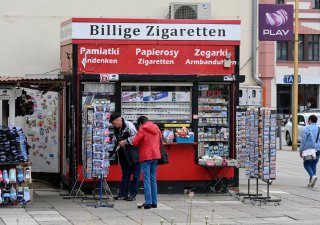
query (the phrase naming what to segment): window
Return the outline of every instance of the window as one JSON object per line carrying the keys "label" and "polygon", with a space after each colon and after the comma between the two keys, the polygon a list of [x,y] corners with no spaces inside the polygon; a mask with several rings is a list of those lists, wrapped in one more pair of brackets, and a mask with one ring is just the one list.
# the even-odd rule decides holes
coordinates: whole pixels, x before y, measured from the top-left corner
{"label": "window", "polygon": [[320,0],[314,0],[314,9],[320,9]]}
{"label": "window", "polygon": [[308,61],[319,61],[319,35],[308,35]]}
{"label": "window", "polygon": [[284,4],[284,0],[276,0],[276,4]]}
{"label": "window", "polygon": [[288,42],[277,42],[277,60],[288,60]]}
{"label": "window", "polygon": [[[299,47],[298,55],[299,61],[320,61],[319,52],[320,54],[320,35],[318,34],[313,35],[309,34],[300,34],[299,37],[299,42],[298,49]],[[294,42],[292,41],[280,41],[278,42],[277,43],[277,60],[293,61],[294,59]]]}
{"label": "window", "polygon": [[305,126],[305,121],[303,116],[302,115],[298,115],[298,124],[302,125],[303,123]]}
{"label": "window", "polygon": [[298,40],[299,41],[298,48],[299,49],[298,52],[298,60],[300,61],[304,61],[304,50],[305,52],[304,47],[304,35],[299,35]]}

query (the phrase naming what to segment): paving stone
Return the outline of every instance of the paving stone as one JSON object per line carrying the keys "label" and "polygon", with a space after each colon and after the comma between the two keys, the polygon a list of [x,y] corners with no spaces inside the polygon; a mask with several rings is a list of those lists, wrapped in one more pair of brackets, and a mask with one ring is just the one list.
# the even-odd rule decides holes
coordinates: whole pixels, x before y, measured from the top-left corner
{"label": "paving stone", "polygon": [[72,223],[68,221],[42,221],[37,223],[40,225],[72,225]]}
{"label": "paving stone", "polygon": [[59,212],[52,210],[48,211],[29,211],[28,213],[31,215],[60,215]]}
{"label": "paving stone", "polygon": [[70,222],[75,225],[106,225],[106,223],[100,220],[71,220]]}
{"label": "paving stone", "polygon": [[113,217],[115,218],[103,219],[102,221],[107,224],[110,225],[134,225],[141,224],[136,222],[130,218],[126,217]]}
{"label": "paving stone", "polygon": [[26,210],[21,208],[2,208],[4,207],[0,208],[0,216],[3,215],[11,215],[9,214],[18,215],[22,215],[26,214]]}
{"label": "paving stone", "polygon": [[33,215],[33,218],[38,222],[56,222],[60,221],[64,222],[68,220],[66,218],[61,216],[62,215]]}

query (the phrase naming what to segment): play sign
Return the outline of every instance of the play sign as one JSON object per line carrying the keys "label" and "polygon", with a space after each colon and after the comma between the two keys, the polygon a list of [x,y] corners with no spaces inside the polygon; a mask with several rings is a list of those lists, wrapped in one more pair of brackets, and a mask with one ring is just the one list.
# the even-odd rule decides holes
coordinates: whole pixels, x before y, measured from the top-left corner
{"label": "play sign", "polygon": [[259,4],[259,41],[268,41],[289,40],[293,40],[294,37],[293,32],[293,5],[279,4]]}

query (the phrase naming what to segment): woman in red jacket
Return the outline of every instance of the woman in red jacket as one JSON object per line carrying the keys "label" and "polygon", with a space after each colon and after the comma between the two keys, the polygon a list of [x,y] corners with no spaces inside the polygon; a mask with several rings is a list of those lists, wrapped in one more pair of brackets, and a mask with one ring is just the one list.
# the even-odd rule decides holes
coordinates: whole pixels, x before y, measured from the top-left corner
{"label": "woman in red jacket", "polygon": [[140,147],[140,159],[143,176],[145,202],[137,208],[151,209],[149,208],[157,208],[157,184],[156,177],[157,161],[161,158],[160,151],[161,132],[157,125],[148,120],[148,118],[144,116],[140,116],[137,121],[139,129],[135,137],[132,141],[132,145]]}

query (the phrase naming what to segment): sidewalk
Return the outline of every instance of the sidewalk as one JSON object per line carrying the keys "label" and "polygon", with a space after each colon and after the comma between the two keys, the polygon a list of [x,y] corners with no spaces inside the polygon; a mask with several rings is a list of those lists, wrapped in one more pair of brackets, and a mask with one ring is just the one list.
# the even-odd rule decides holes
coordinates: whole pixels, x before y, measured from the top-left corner
{"label": "sidewalk", "polygon": [[[277,180],[270,186],[270,190],[272,197],[282,199],[281,205],[277,206],[270,204],[259,206],[257,204],[253,206],[249,201],[244,203],[227,195],[221,195],[211,194],[207,196],[203,195],[197,194],[192,198],[192,208],[191,225],[205,225],[205,217],[208,216],[208,224],[299,224],[320,225],[320,182],[313,189],[307,188],[308,177],[302,165],[302,161],[296,152],[292,152],[289,147],[285,147],[278,151],[277,160]],[[88,207],[82,204],[80,200],[65,200],[60,195],[62,191],[53,189],[39,189],[34,191],[34,202],[25,208],[18,207],[8,208],[0,208],[0,225],[14,225],[18,224],[29,225],[39,224],[48,225],[64,225],[68,224],[87,225],[99,225],[103,224],[116,225],[134,225],[138,224],[153,225],[159,225],[162,218],[164,220],[163,224],[170,224],[173,217],[173,224],[187,224],[187,220],[190,203],[188,195],[159,195],[159,203],[157,209],[144,210],[137,209],[137,204],[143,202],[143,195],[139,195],[137,201],[132,202],[122,201],[116,201],[113,208],[100,208]],[[260,193],[266,194],[266,184],[262,182],[259,185]],[[240,190],[245,192],[246,188],[247,180],[241,180]]]}

